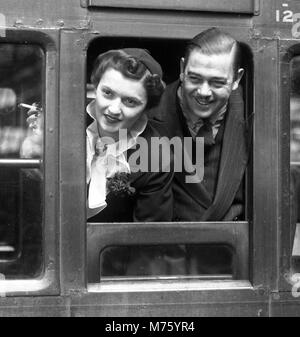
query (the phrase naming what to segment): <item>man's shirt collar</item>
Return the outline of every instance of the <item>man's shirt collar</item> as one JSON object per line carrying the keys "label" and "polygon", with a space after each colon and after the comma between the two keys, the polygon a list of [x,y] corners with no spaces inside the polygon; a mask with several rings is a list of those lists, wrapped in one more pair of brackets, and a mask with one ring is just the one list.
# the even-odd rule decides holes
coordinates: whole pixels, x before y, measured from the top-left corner
{"label": "man's shirt collar", "polygon": [[[204,123],[203,119],[199,118],[196,120],[192,120],[187,112],[184,108],[182,102],[181,86],[179,86],[178,89],[177,94],[179,103],[181,107],[182,112],[187,124],[189,130],[193,138],[195,138],[199,130],[204,124]],[[212,126],[213,138],[215,138],[218,132],[220,126],[225,116],[225,114],[227,110],[227,103],[216,115],[212,116],[209,120],[209,122]]]}

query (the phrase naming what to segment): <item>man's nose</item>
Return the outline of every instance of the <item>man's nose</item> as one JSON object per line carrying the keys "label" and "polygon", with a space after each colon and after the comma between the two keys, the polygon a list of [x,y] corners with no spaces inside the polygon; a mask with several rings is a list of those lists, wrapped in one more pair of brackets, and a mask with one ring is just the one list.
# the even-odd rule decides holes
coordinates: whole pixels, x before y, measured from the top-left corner
{"label": "man's nose", "polygon": [[212,92],[211,93],[211,89],[208,83],[208,82],[205,81],[198,87],[197,92],[198,94],[203,97],[207,97],[211,96]]}
{"label": "man's nose", "polygon": [[121,100],[117,98],[113,100],[109,106],[108,109],[111,114],[117,115],[121,114]]}

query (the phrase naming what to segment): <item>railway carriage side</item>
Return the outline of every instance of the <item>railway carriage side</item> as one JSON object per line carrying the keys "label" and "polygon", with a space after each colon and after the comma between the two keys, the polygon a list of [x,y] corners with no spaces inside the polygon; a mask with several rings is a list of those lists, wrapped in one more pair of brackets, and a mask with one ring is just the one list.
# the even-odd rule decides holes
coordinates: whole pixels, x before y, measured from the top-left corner
{"label": "railway carriage side", "polygon": [[[267,0],[220,1],[148,1],[144,4],[135,0],[117,1],[39,1],[38,7],[33,0],[13,0],[8,3],[1,0],[0,27],[0,309],[0,315],[28,315],[28,306],[31,315],[96,316],[241,316],[300,315],[298,291],[300,269],[299,172],[300,152],[298,132],[299,122],[300,26],[300,5],[295,1],[284,2]],[[93,62],[99,53],[112,49],[131,47],[145,48],[159,61],[164,70],[164,80],[167,84],[177,79],[180,71],[179,66],[185,44],[194,35],[212,26],[224,29],[241,42],[244,76],[241,84],[249,138],[250,156],[244,181],[245,216],[241,221],[145,223],[92,223],[86,221],[86,105],[94,97],[90,78]],[[182,272],[172,275],[102,275],[100,262],[107,247],[135,246],[136,251],[166,250],[178,245],[188,247],[197,247],[206,254],[220,256],[212,263],[225,265],[224,272],[215,274],[207,272],[189,275]],[[22,155],[23,141],[30,131],[26,125],[27,109],[19,103],[31,105],[36,102],[44,111],[43,154]]]}

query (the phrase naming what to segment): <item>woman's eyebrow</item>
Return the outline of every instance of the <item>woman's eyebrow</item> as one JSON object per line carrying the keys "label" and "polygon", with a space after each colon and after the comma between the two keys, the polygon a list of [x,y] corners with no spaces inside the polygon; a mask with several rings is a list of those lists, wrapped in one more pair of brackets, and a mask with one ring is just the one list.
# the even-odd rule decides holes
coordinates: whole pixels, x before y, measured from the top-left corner
{"label": "woman's eyebrow", "polygon": [[136,97],[126,96],[122,97],[125,99],[129,99],[141,104],[143,103],[142,100]]}
{"label": "woman's eyebrow", "polygon": [[[129,99],[134,101],[139,104],[143,104],[143,100],[137,97],[133,96],[120,95],[124,101],[124,99]],[[108,85],[104,84],[102,84],[101,89],[105,89],[109,90],[114,94],[119,93],[113,89]]]}
{"label": "woman's eyebrow", "polygon": [[101,86],[102,89],[107,89],[113,92],[115,91],[109,86],[104,84],[104,85]]}

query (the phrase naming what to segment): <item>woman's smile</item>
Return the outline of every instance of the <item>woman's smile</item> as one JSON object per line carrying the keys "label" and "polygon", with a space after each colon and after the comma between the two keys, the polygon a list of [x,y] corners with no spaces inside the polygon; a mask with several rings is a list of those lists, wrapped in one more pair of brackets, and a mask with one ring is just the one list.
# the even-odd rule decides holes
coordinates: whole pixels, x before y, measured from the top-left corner
{"label": "woman's smile", "polygon": [[123,120],[115,116],[111,115],[107,113],[105,113],[103,114],[106,119],[108,123],[112,123],[113,124],[118,123],[122,121]]}

